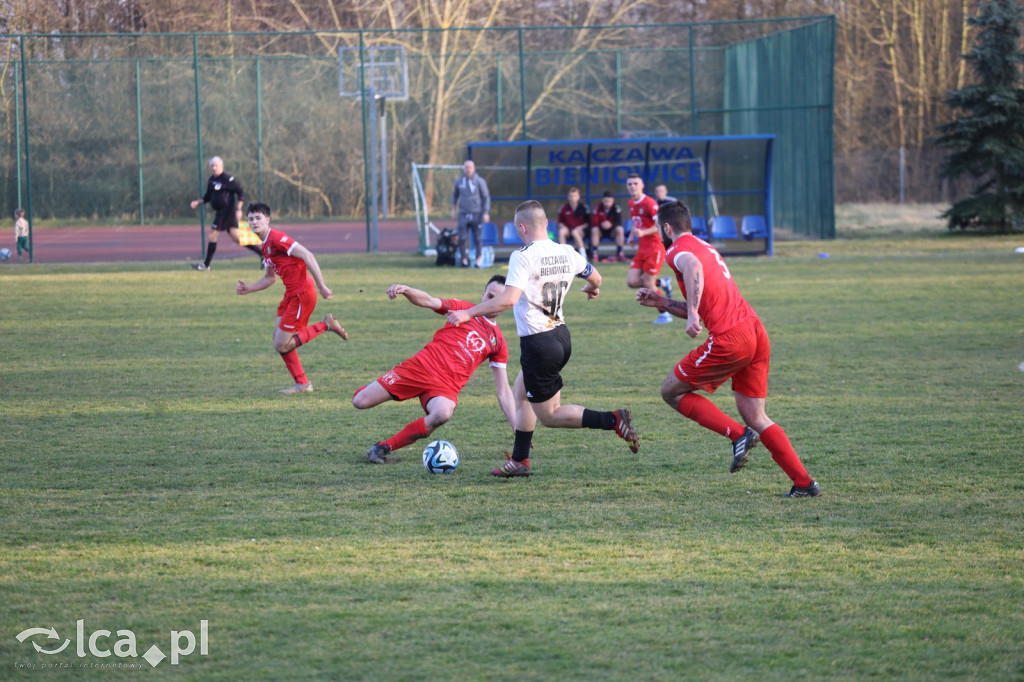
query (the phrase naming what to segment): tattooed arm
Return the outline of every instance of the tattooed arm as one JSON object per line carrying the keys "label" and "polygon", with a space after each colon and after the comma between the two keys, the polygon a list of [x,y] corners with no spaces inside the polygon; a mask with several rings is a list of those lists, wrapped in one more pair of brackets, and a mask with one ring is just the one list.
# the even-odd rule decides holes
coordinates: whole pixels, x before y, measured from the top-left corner
{"label": "tattooed arm", "polygon": [[676,257],[675,264],[681,271],[682,279],[686,286],[685,296],[686,315],[680,315],[688,320],[686,332],[692,339],[697,336],[704,330],[699,317],[698,309],[704,289],[704,282],[703,269],[701,263],[692,253],[681,253]]}

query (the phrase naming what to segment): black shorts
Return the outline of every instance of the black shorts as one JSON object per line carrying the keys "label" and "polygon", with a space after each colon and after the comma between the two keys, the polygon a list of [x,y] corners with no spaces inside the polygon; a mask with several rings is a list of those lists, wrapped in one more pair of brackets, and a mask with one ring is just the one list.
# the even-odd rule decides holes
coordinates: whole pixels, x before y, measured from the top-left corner
{"label": "black shorts", "polygon": [[562,389],[563,381],[559,372],[567,364],[571,356],[571,339],[568,326],[562,325],[551,330],[520,338],[521,357],[520,362],[528,400],[532,403],[542,403],[552,398]]}
{"label": "black shorts", "polygon": [[239,227],[236,209],[232,207],[220,210],[216,212],[211,228],[212,230],[225,231]]}

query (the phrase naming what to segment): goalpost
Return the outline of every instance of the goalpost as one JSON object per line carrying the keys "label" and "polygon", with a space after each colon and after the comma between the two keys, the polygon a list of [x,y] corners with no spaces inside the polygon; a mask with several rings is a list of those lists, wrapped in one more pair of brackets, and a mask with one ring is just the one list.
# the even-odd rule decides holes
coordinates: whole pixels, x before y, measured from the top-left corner
{"label": "goalpost", "polygon": [[463,165],[426,165],[413,162],[411,166],[414,203],[420,251],[425,255],[435,255],[434,250],[430,247],[431,235],[440,233],[440,229],[432,222],[430,212],[434,211],[435,215],[442,215],[448,220],[450,216],[451,197],[455,181],[463,172]]}

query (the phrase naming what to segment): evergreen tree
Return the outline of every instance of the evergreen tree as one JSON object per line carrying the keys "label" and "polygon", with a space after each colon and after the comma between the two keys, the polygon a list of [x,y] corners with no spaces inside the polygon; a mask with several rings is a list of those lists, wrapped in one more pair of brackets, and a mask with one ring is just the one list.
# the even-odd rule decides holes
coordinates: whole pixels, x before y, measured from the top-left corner
{"label": "evergreen tree", "polygon": [[953,150],[944,163],[942,173],[947,179],[967,175],[979,182],[970,197],[956,202],[942,217],[947,219],[949,228],[974,228],[1007,233],[1024,222],[1024,90],[1020,86],[1022,80],[1021,67],[1024,57],[1020,47],[1024,13],[1019,0],[980,0],[978,15],[967,21],[979,30],[973,49],[963,57],[969,62],[977,78],[976,84],[951,92],[947,100],[949,106],[965,114],[940,128],[938,144]]}

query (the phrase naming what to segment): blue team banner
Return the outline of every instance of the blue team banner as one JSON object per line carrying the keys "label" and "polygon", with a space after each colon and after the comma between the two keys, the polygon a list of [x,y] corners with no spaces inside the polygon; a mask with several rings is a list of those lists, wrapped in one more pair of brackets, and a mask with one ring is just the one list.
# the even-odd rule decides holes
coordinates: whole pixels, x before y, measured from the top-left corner
{"label": "blue team banner", "polygon": [[585,204],[593,207],[606,192],[619,199],[626,197],[625,183],[630,175],[638,175],[643,179],[646,193],[652,195],[658,185],[665,185],[669,196],[686,202],[695,216],[709,223],[717,217],[732,217],[738,225],[746,217],[759,216],[768,226],[767,252],[771,253],[772,211],[772,151],[775,135],[722,136],[548,140],[509,142],[472,142],[467,145],[467,157],[475,162],[479,173],[488,179],[492,202],[516,202],[535,198],[554,210],[564,202],[569,187],[578,189]]}
{"label": "blue team banner", "polygon": [[636,146],[617,144],[593,144],[584,149],[568,147],[540,148],[541,157],[532,170],[533,186],[540,188],[551,185],[570,186],[623,184],[631,174],[641,175],[647,183],[698,183],[703,181],[703,149],[688,142],[640,144]]}
{"label": "blue team banner", "polygon": [[710,181],[709,169],[716,161],[730,165],[743,164],[745,168],[737,172],[734,168],[730,174],[741,178],[743,189],[764,191],[769,182],[767,166],[773,135],[750,135],[628,139],[563,140],[518,142],[474,142],[467,144],[468,156],[480,167],[487,167],[509,181],[499,184],[511,191],[491,193],[515,197],[561,196],[569,186],[580,187],[585,197],[610,188],[619,193],[627,178],[633,174],[641,175],[647,185],[665,184],[676,192],[699,191]]}

